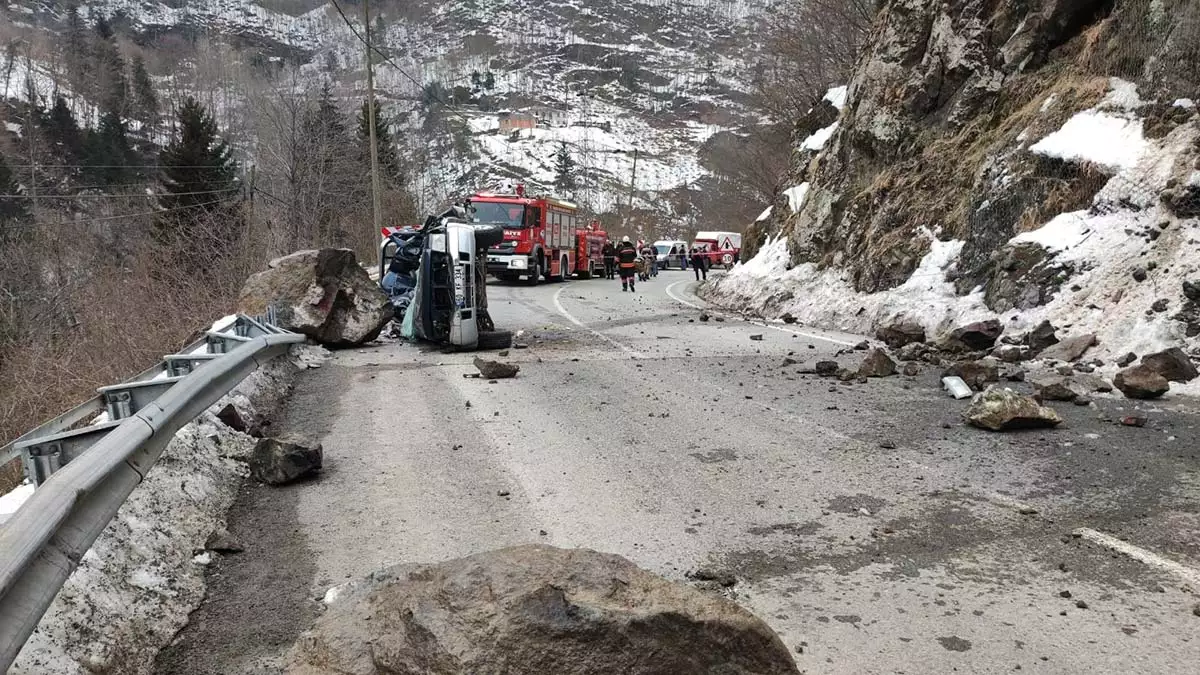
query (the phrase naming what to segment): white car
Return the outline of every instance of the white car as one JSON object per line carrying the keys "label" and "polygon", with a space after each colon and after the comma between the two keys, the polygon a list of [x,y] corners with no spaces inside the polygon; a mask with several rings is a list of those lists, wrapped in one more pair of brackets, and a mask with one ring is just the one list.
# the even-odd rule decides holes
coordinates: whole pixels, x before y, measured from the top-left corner
{"label": "white car", "polygon": [[683,251],[687,256],[687,242],[680,240],[661,240],[654,242],[653,246],[656,252],[657,265],[658,269],[668,269],[672,266],[681,267],[679,255],[671,256],[670,253],[671,249],[675,247],[677,251]]}

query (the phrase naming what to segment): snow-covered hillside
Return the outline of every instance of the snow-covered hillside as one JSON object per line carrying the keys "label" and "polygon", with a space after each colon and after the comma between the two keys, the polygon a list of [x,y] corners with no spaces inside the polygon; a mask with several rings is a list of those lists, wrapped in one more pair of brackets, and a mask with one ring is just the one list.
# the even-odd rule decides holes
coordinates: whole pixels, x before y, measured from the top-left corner
{"label": "snow-covered hillside", "polygon": [[[465,191],[517,179],[548,189],[554,181],[553,155],[565,143],[578,168],[576,199],[598,211],[611,210],[628,199],[637,151],[635,205],[671,217],[675,208],[665,193],[693,188],[708,174],[699,157],[701,143],[717,133],[760,121],[743,105],[755,56],[754,26],[772,0],[559,0],[472,0],[397,2],[372,2],[374,37],[389,58],[378,66],[377,85],[415,155],[429,156],[414,184],[426,206]],[[197,0],[181,2],[138,0],[89,0],[80,3],[81,15],[90,21],[102,16],[126,28],[151,48],[167,35],[204,35],[298,65],[305,82],[332,80],[350,109],[365,90],[362,44],[354,33],[364,34],[360,4],[340,0],[354,28],[349,28],[332,3],[311,1]],[[8,5],[12,21],[59,32],[65,15],[61,4],[30,0]],[[499,132],[501,112],[531,113],[541,119],[537,129],[514,134]],[[476,78],[489,73],[486,87]]]}

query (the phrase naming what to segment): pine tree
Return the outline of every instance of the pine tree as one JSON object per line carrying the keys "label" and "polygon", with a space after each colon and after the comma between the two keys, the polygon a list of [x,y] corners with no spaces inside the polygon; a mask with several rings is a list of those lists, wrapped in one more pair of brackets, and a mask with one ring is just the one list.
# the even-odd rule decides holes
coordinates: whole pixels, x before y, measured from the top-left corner
{"label": "pine tree", "polygon": [[[395,140],[390,129],[390,123],[381,113],[380,107],[377,102],[374,108],[377,153],[381,176],[392,185],[397,186],[402,183],[403,175],[403,170],[397,150]],[[364,100],[359,113],[358,140],[368,167],[370,158],[369,133],[368,102]]]}
{"label": "pine tree", "polygon": [[567,144],[563,142],[556,153],[555,158],[556,169],[555,188],[562,193],[569,193],[575,190],[577,186],[575,175],[575,162],[570,153]]}
{"label": "pine tree", "polygon": [[64,47],[65,51],[68,77],[75,92],[84,93],[91,90],[87,85],[93,68],[89,55],[91,51],[89,47],[86,27],[79,14],[78,5],[71,5],[67,11],[67,23],[65,43]]}
{"label": "pine tree", "polygon": [[30,215],[27,206],[27,201],[24,196],[20,196],[21,191],[13,173],[2,155],[0,155],[0,235],[4,234],[9,224],[15,222],[20,222],[28,220]]}
{"label": "pine tree", "polygon": [[101,114],[98,127],[88,133],[85,145],[85,162],[91,175],[97,180],[108,185],[116,185],[127,181],[135,172],[135,155],[128,141],[126,125],[117,112],[107,111]]}
{"label": "pine tree", "polygon": [[74,115],[63,96],[58,95],[44,125],[49,139],[60,146],[67,156],[73,160],[81,157],[83,153],[83,139],[77,122]]}
{"label": "pine tree", "polygon": [[116,43],[113,39],[113,32],[107,21],[102,18],[95,25],[95,38],[92,51],[94,59],[96,97],[99,101],[101,112],[113,112],[123,118],[129,114],[129,90],[124,60]]}
{"label": "pine tree", "polygon": [[216,238],[225,243],[233,243],[238,233],[238,221],[229,210],[231,203],[239,198],[238,183],[238,167],[227,144],[219,137],[217,125],[211,114],[192,97],[188,97],[178,112],[178,133],[160,155],[160,163],[164,168],[160,179],[164,192],[158,202],[165,211],[160,225],[172,232],[205,216],[218,215],[219,225],[225,230]]}
{"label": "pine tree", "polygon": [[152,125],[156,123],[159,115],[159,100],[152,81],[146,69],[144,59],[141,55],[135,55],[132,64],[133,107],[137,114],[137,118],[144,123]]}

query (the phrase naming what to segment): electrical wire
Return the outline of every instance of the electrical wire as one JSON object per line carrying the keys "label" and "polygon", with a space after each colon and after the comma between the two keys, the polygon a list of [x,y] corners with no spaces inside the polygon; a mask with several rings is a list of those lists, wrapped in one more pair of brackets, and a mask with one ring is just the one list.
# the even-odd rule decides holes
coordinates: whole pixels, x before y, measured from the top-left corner
{"label": "electrical wire", "polygon": [[116,220],[125,220],[149,216],[153,216],[216,205],[228,202],[227,198],[215,200],[186,206],[174,207],[136,213],[97,217],[90,217],[82,221],[71,220],[59,221],[45,221],[25,223],[11,223],[10,225],[29,228],[45,225],[76,226],[81,225],[90,225],[95,223]]}
{"label": "electrical wire", "polygon": [[460,112],[453,106],[437,96],[435,92],[426,89],[426,85],[409,74],[388,55],[372,44],[360,34],[344,11],[337,0],[331,0],[333,5],[353,35],[365,46],[380,57],[421,90],[422,93],[431,97],[465,122],[470,123],[471,120]]}

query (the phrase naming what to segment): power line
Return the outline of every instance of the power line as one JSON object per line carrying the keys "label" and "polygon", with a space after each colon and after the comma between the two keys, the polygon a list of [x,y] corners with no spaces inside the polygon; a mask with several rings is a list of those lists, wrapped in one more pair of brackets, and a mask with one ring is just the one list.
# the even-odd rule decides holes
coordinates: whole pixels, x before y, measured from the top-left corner
{"label": "power line", "polygon": [[388,55],[373,45],[360,34],[345,13],[337,0],[331,0],[333,5],[353,35],[369,49],[377,54],[387,63],[396,69],[403,76],[419,88],[422,93],[429,96],[444,106],[452,113],[469,124],[470,120],[451,105],[439,97],[435,91],[426,90],[426,85],[409,74]]}
{"label": "power line", "polygon": [[36,227],[42,225],[75,226],[84,225],[115,220],[133,219],[148,216],[155,216],[221,204],[229,201],[224,199],[216,200],[190,205],[160,209],[138,213],[86,218],[86,219],[63,221],[47,221],[24,223],[10,223],[21,227]]}

